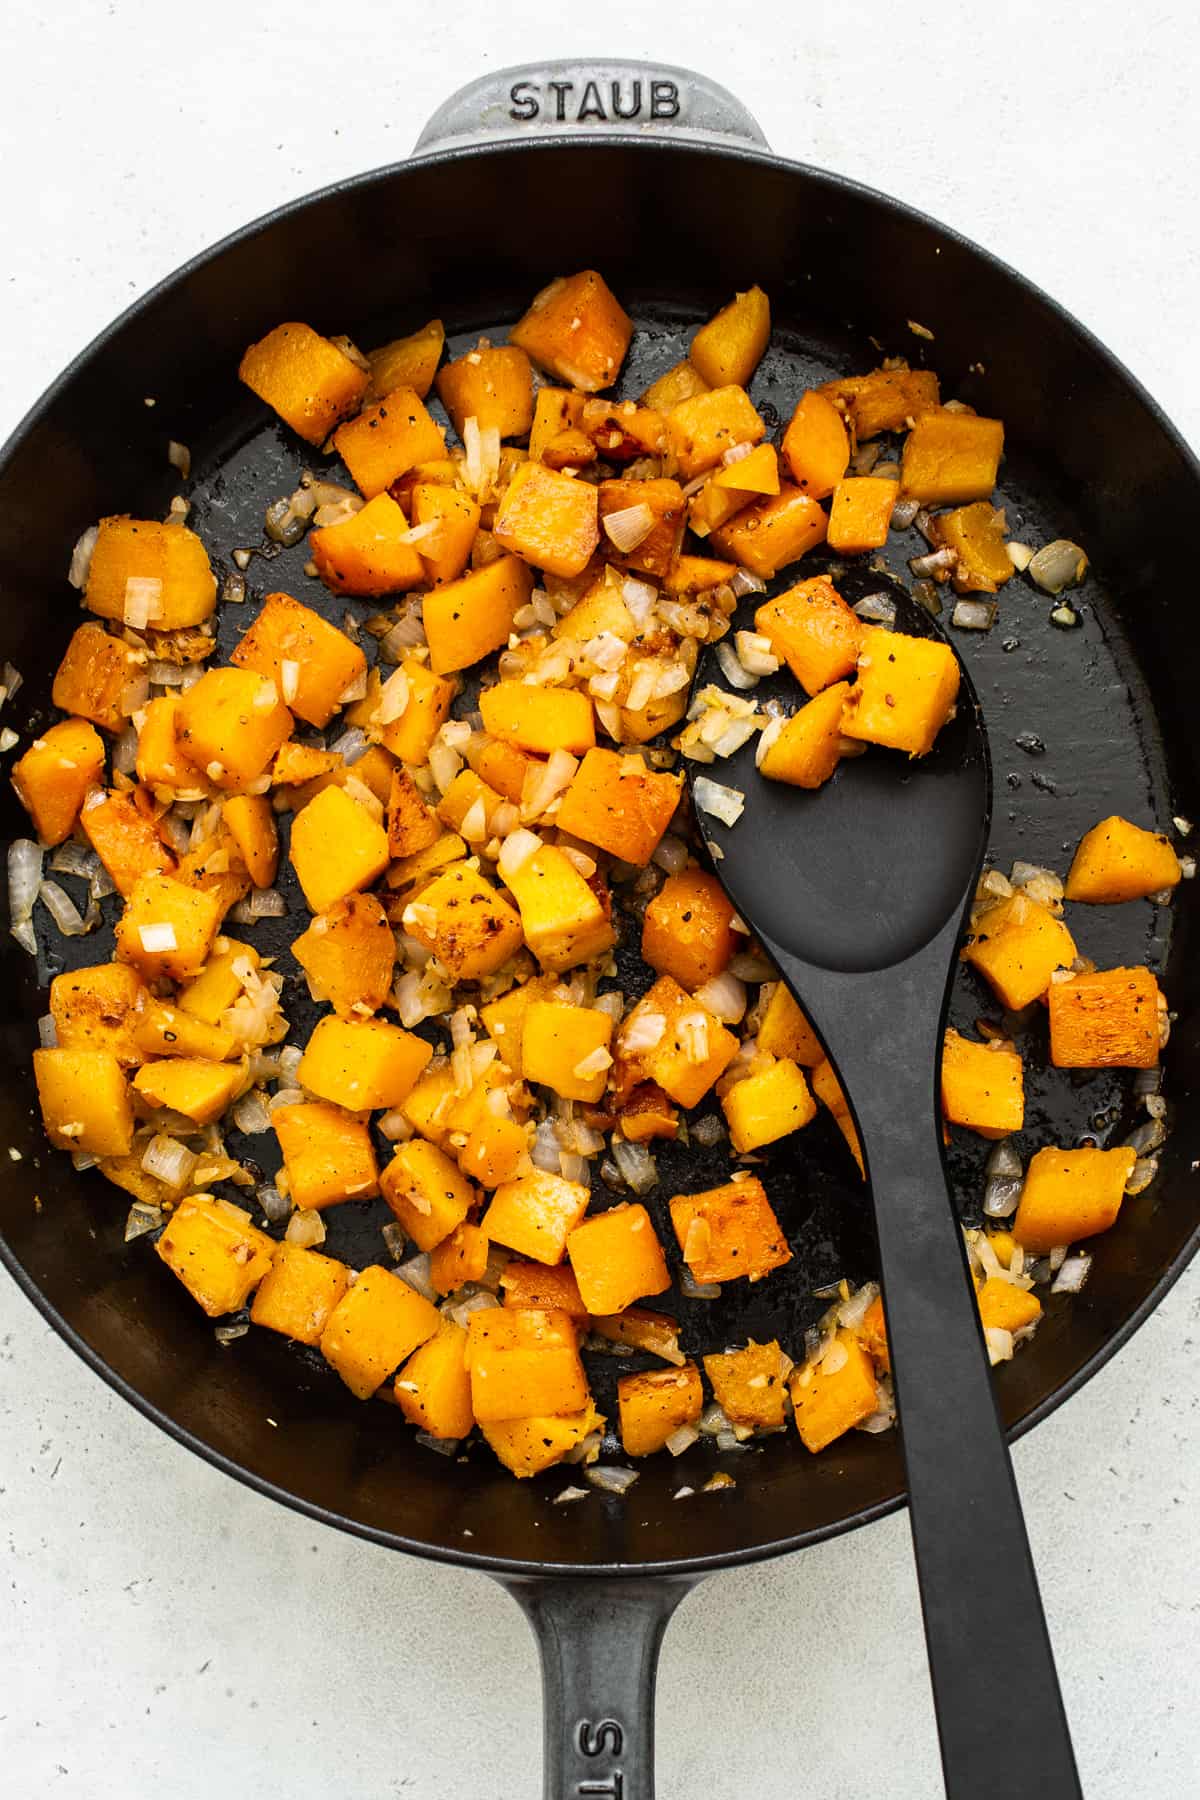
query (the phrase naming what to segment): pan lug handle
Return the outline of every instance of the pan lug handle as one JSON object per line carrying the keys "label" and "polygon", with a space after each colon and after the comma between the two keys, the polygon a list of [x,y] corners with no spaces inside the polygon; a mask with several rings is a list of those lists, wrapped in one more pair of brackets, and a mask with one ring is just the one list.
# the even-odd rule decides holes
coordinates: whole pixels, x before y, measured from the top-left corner
{"label": "pan lug handle", "polygon": [[767,147],[763,131],[747,108],[720,84],[692,70],[632,60],[580,61],[566,59],[534,65],[518,65],[480,77],[457,91],[438,108],[417,140],[415,156],[505,139],[628,135]]}
{"label": "pan lug handle", "polygon": [[696,1578],[636,1578],[544,1577],[501,1580],[524,1612],[538,1641],[543,1676],[544,1800],[653,1800],[655,1684],[662,1635],[678,1604],[696,1583]]}

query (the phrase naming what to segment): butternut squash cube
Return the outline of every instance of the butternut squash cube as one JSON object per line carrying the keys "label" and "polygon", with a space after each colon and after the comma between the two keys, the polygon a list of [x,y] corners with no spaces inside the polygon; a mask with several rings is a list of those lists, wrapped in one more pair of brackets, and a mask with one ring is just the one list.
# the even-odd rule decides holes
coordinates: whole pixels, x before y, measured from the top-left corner
{"label": "butternut squash cube", "polygon": [[764,777],[785,782],[812,791],[831,778],[841,758],[843,708],[850,691],[848,682],[839,681],[821,691],[787,721],[762,754],[758,767]]}
{"label": "butternut squash cube", "polygon": [[151,700],[141,713],[141,725],[138,734],[136,769],[138,780],[158,797],[172,800],[179,791],[213,792],[211,785],[184,756],[177,743],[177,734],[180,694],[171,693]]}
{"label": "butternut squash cube", "polygon": [[323,728],[335,714],[345,691],[366,669],[366,655],[345,633],[285,593],[268,594],[259,615],[231,653],[232,664],[273,682],[293,713],[310,725]]}
{"label": "butternut squash cube", "polygon": [[551,1266],[562,1261],[568,1236],[586,1212],[590,1195],[586,1185],[538,1169],[496,1189],[481,1225],[490,1241],[504,1245],[525,1258]]}
{"label": "butternut squash cube", "polygon": [[198,1125],[209,1124],[220,1118],[245,1083],[245,1071],[242,1066],[207,1061],[189,1057],[176,1057],[145,1064],[135,1075],[133,1085],[149,1107],[156,1108],[166,1107],[191,1119]]}
{"label": "butternut squash cube", "polygon": [[529,460],[542,460],[546,449],[565,432],[576,430],[581,422],[584,400],[582,395],[565,388],[546,385],[537,390],[529,439]]}
{"label": "butternut squash cube", "polygon": [[276,1245],[274,1262],[259,1286],[251,1308],[252,1322],[314,1348],[318,1346],[330,1315],[348,1289],[350,1270],[339,1260],[284,1241]]}
{"label": "butternut squash cube", "polygon": [[616,1206],[583,1221],[568,1235],[567,1251],[586,1312],[607,1315],[620,1312],[640,1298],[664,1292],[670,1285],[670,1275],[649,1212],[640,1202]]}
{"label": "butternut squash cube", "polygon": [[1004,511],[995,508],[987,501],[982,501],[936,516],[935,529],[938,545],[954,550],[957,559],[953,575],[953,585],[957,593],[985,592],[994,593],[1013,576],[1014,566],[1006,546],[1007,527]]}
{"label": "butternut squash cube", "polygon": [[726,384],[681,401],[666,414],[666,434],[669,447],[681,475],[688,482],[720,464],[726,452],[741,444],[757,444],[765,437],[765,424],[741,384]]}
{"label": "butternut squash cube", "polygon": [[437,674],[444,674],[467,668],[507,643],[516,612],[528,603],[532,587],[532,573],[516,556],[506,555],[455,580],[447,582],[426,595],[421,609],[430,650],[430,666]]}
{"label": "butternut squash cube", "polygon": [[850,445],[841,415],[825,391],[815,389],[805,391],[798,403],[782,440],[781,452],[795,486],[815,499],[823,499],[832,494],[844,475],[850,459]]}
{"label": "butternut squash cube", "polygon": [[594,1316],[591,1321],[592,1331],[610,1341],[622,1343],[658,1356],[675,1367],[683,1367],[686,1359],[679,1347],[680,1326],[676,1319],[668,1315],[632,1306],[619,1314]]}
{"label": "butternut squash cube", "polygon": [[520,804],[528,771],[537,766],[534,759],[510,743],[489,737],[482,732],[475,735],[464,751],[468,764],[477,775],[493,789],[514,804]]}
{"label": "butternut squash cube", "polygon": [[314,1028],[297,1071],[298,1084],[318,1097],[355,1112],[398,1107],[410,1091],[432,1056],[432,1045],[396,1025],[374,1019],[354,1021],[325,1016]]}
{"label": "butternut squash cube", "polygon": [[293,1205],[304,1210],[316,1210],[351,1199],[373,1198],[379,1190],[377,1165],[368,1127],[362,1120],[326,1102],[308,1102],[273,1108],[270,1123],[279,1141]]}
{"label": "butternut squash cube", "polygon": [[471,1385],[465,1362],[467,1331],[452,1320],[443,1318],[436,1333],[415,1351],[402,1366],[393,1384],[396,1402],[407,1420],[433,1437],[445,1440],[463,1439],[475,1424],[471,1401]]}
{"label": "butternut squash cube", "polygon": [[618,1110],[621,1135],[630,1142],[647,1142],[660,1137],[674,1142],[678,1133],[678,1111],[662,1089],[654,1082],[639,1082],[627,1094],[623,1094]]}
{"label": "butternut squash cube", "polygon": [[175,858],[164,845],[148,812],[137,804],[137,791],[107,793],[96,787],[89,796],[81,815],[83,830],[111,878],[118,892],[127,898],[142,876],[176,872]]}
{"label": "butternut squash cube", "polygon": [[679,556],[663,582],[663,588],[669,595],[685,597],[708,592],[714,588],[729,583],[738,570],[736,564],[718,559],[684,554]]}
{"label": "butternut squash cube", "polygon": [[114,516],[101,519],[85,585],[84,605],[102,618],[169,631],[199,624],[212,615],[216,604],[216,583],[204,545],[194,533],[181,524]]}
{"label": "butternut squash cube", "polygon": [[[290,740],[278,750],[271,769],[271,787],[304,787],[322,777],[341,770],[345,767],[340,753],[320,749],[315,746]],[[252,798],[266,798],[263,796],[248,796]]]}
{"label": "butternut squash cube", "polygon": [[944,1116],[949,1123],[969,1128],[985,1138],[998,1139],[1022,1129],[1024,1117],[1023,1063],[1019,1052],[1009,1045],[974,1043],[950,1028],[945,1034],[941,1070],[941,1094]]}
{"label": "butternut squash cube", "polygon": [[771,327],[769,299],[760,287],[755,286],[739,294],[695,333],[689,352],[689,362],[710,386],[716,388],[732,383],[743,387],[747,385],[766,349]]}
{"label": "butternut squash cube", "polygon": [[1149,1069],[1157,1066],[1160,1051],[1159,1026],[1161,999],[1157,981],[1148,968],[1136,967],[1080,973],[1065,981],[1051,983],[1047,995],[1052,1065],[1061,1068],[1123,1067]]}
{"label": "butternut squash cube", "polygon": [[137,882],[116,925],[116,958],[133,965],[147,982],[166,978],[186,982],[202,970],[219,929],[224,909],[220,893],[190,886],[165,875],[147,875]]}
{"label": "butternut squash cube", "polygon": [[443,1148],[448,1146],[450,1128],[448,1115],[456,1100],[456,1084],[448,1057],[436,1057],[402,1104],[401,1110],[406,1121],[425,1138]]}
{"label": "butternut squash cube", "polygon": [[618,1398],[620,1435],[625,1454],[629,1456],[645,1456],[662,1449],[675,1432],[699,1419],[705,1403],[699,1369],[690,1360],[681,1366],[620,1377],[618,1384]]}
{"label": "butternut squash cube", "polygon": [[445,334],[442,319],[432,319],[415,332],[394,340],[366,355],[370,370],[370,397],[377,398],[402,387],[412,388],[422,399],[429,393],[444,348]]}
{"label": "butternut squash cube", "polygon": [[511,1118],[486,1111],[471,1129],[465,1144],[459,1153],[459,1167],[469,1179],[488,1189],[493,1189],[515,1178],[528,1168],[529,1132],[526,1126]]}
{"label": "butternut squash cube", "polygon": [[418,1137],[400,1146],[391,1162],[383,1171],[379,1185],[384,1198],[408,1237],[423,1251],[431,1251],[465,1220],[475,1201],[475,1191],[448,1156],[435,1145]]}
{"label": "butternut squash cube", "polygon": [[[608,479],[598,485],[599,521],[603,532],[604,554],[612,565],[661,578],[667,575],[678,557],[687,520],[686,502],[680,483],[669,479],[634,480]],[[647,507],[651,524],[636,544],[624,551],[616,538],[604,528],[606,519],[636,507]]]}
{"label": "butternut squash cube", "polygon": [[217,1026],[225,1014],[243,992],[243,973],[258,974],[261,962],[258,951],[251,946],[222,935],[215,940],[202,969],[180,992],[177,1003],[182,1010],[212,1026]]}
{"label": "butternut squash cube", "polygon": [[642,866],[650,861],[679,804],[683,780],[679,776],[647,770],[640,759],[597,747],[587,751],[561,802],[557,820],[560,829],[610,852],[624,861]]}
{"label": "butternut squash cube", "polygon": [[222,824],[232,839],[255,887],[267,888],[273,885],[278,869],[279,845],[277,828],[270,802],[262,795],[232,795],[223,803]]}
{"label": "butternut squash cube", "polygon": [[910,758],[927,754],[952,710],[959,690],[960,668],[952,649],[944,643],[871,627],[865,631],[857,665],[859,675],[844,704],[842,728],[847,737],[909,752]]}
{"label": "butternut squash cube", "polygon": [[785,983],[781,980],[773,984],[756,1035],[759,1049],[769,1054],[790,1059],[803,1067],[814,1068],[824,1059],[824,1051],[811,1025]]}
{"label": "butternut squash cube", "polygon": [[723,1186],[694,1195],[677,1195],[668,1202],[672,1221],[685,1262],[697,1283],[722,1282],[743,1277],[755,1282],[790,1261],[792,1253],[761,1182],[756,1177],[741,1175]]}
{"label": "butternut squash cube", "polygon": [[348,796],[341,788],[329,787],[320,792],[293,820],[289,856],[312,912],[323,913],[378,878],[390,862],[387,834],[366,809]]}
{"label": "butternut squash cube", "polygon": [[904,494],[928,506],[953,505],[989,499],[995,486],[1005,435],[1002,421],[939,408],[925,411],[917,418],[906,439],[901,459],[901,486]]}
{"label": "butternut squash cube", "polygon": [[440,872],[459,862],[468,855],[468,847],[462,838],[453,832],[443,832],[433,845],[424,850],[402,858],[395,862],[388,871],[387,886],[403,896],[397,916],[402,917],[403,909],[409,899],[417,898]]}
{"label": "butternut squash cube", "polygon": [[481,346],[442,367],[436,378],[436,391],[461,439],[467,419],[474,416],[481,431],[496,428],[501,438],[524,437],[530,430],[533,418],[533,392],[532,371],[528,354],[516,344],[497,346]]}
{"label": "butternut squash cube", "polygon": [[129,722],[122,709],[122,699],[141,671],[139,660],[133,648],[107,633],[100,624],[86,623],[75,631],[56,673],[52,688],[52,703],[65,712],[88,720],[113,734],[121,732]]}
{"label": "butternut squash cube", "polygon": [[470,496],[455,488],[431,482],[415,484],[412,496],[411,515],[414,528],[429,524],[438,527],[434,533],[420,541],[418,550],[428,576],[437,585],[457,580],[467,567],[481,519],[480,507]]}
{"label": "butternut squash cube", "polygon": [[[239,1047],[233,1032],[225,1026],[210,1024],[179,1007],[155,1001],[144,995],[141,1007],[131,1021],[133,1041],[141,1057],[181,1057],[219,1063],[230,1059]],[[132,971],[120,970],[125,975],[132,976]]]}
{"label": "butternut squash cube", "polygon": [[156,1252],[211,1318],[242,1310],[249,1296],[269,1272],[279,1247],[268,1235],[255,1227],[244,1210],[220,1198],[198,1195],[181,1200],[155,1245]]}
{"label": "butternut squash cube", "polygon": [[1054,1148],[1039,1149],[1030,1162],[1012,1231],[1017,1244],[1035,1256],[1105,1232],[1115,1224],[1137,1153],[1131,1146],[1104,1150],[1087,1148],[1073,1151]]}
{"label": "butternut squash cube", "polygon": [[592,1008],[534,1000],[524,1015],[521,1050],[524,1080],[547,1087],[564,1098],[594,1104],[601,1100],[606,1084],[613,1024],[610,1014]]}
{"label": "butternut squash cube", "polygon": [[834,491],[827,529],[827,541],[831,549],[843,554],[857,554],[883,546],[887,541],[892,511],[899,494],[898,482],[880,477],[863,476],[841,478]]}
{"label": "butternut squash cube", "polygon": [[492,528],[494,539],[501,548],[554,575],[569,577],[579,574],[588,563],[599,541],[597,488],[554,471],[538,463],[528,461],[519,465],[500,501]]}
{"label": "butternut squash cube", "polygon": [[734,926],[735,910],[714,876],[694,866],[668,876],[660,890],[645,908],[641,952],[649,966],[691,991],[722,974],[741,941]]}
{"label": "butternut squash cube", "polygon": [[751,1340],[743,1349],[704,1356],[703,1363],[716,1399],[733,1425],[747,1427],[757,1431],[773,1431],[783,1428],[785,1387],[783,1353],[776,1339],[762,1345]]}
{"label": "butternut squash cube", "polygon": [[485,841],[491,834],[489,822],[497,808],[506,804],[501,796],[469,768],[464,768],[455,777],[442,795],[436,809],[437,819],[446,826],[462,834],[467,823],[471,820],[470,841],[475,844]]}
{"label": "butternut squash cube", "polygon": [[866,1174],[859,1137],[849,1105],[836,1074],[826,1057],[813,1068],[810,1080],[813,1093],[831,1114],[852,1153],[861,1173]]}
{"label": "butternut squash cube", "polygon": [[180,699],[177,717],[177,741],[185,756],[215,787],[234,790],[245,789],[266,773],[278,750],[294,729],[291,713],[281,701],[275,681],[257,672],[234,667],[209,669]]}
{"label": "butternut squash cube", "polygon": [[581,1322],[588,1318],[588,1310],[583,1301],[574,1270],[566,1263],[550,1266],[513,1259],[507,1264],[501,1275],[502,1305],[511,1308],[532,1308],[562,1312]]}
{"label": "butternut squash cube", "polygon": [[801,489],[783,484],[778,495],[766,497],[743,510],[710,536],[713,551],[746,567],[764,579],[772,579],[776,573],[825,540],[829,519],[818,502]]}
{"label": "butternut squash cube", "polygon": [[1174,888],[1181,878],[1180,862],[1174,849],[1163,835],[1140,827],[1114,814],[1093,827],[1080,841],[1067,876],[1065,894],[1068,900],[1092,904],[1114,904]]}
{"label": "butternut squash cube", "polygon": [[789,1383],[796,1424],[802,1442],[809,1451],[815,1454],[878,1410],[876,1376],[871,1360],[854,1334],[844,1329],[837,1332],[834,1342],[820,1363],[804,1365],[794,1372]]}
{"label": "butternut squash cube", "polygon": [[409,691],[408,702],[401,716],[380,727],[381,742],[392,756],[409,765],[419,767],[426,761],[434,740],[448,716],[455,693],[454,684],[428,669],[422,662],[409,658],[401,665],[407,678]]}
{"label": "butternut squash cube", "polygon": [[409,541],[409,521],[393,497],[386,491],[376,494],[356,514],[311,532],[308,546],[321,581],[334,593],[357,596],[379,596],[410,590],[426,581],[426,570],[417,546]]}
{"label": "butternut squash cube", "polygon": [[747,496],[744,505],[751,496],[778,495],[781,486],[777,452],[772,444],[762,443],[734,462],[717,468],[710,478],[709,487],[719,490],[731,490],[737,495]]}
{"label": "butternut squash cube", "polygon": [[36,739],[12,768],[13,787],[33,822],[38,838],[47,846],[62,844],[73,830],[86,795],[103,774],[106,753],[103,742],[92,725],[82,718],[71,718],[54,725]]}
{"label": "butternut squash cube", "polygon": [[382,906],[374,896],[351,894],[315,919],[306,931],[294,940],[290,950],[307,975],[313,997],[330,1003],[341,1018],[361,1017],[378,1011],[390,989],[395,959],[395,941]]}
{"label": "butternut squash cube", "polygon": [[558,277],[536,295],[529,308],[509,333],[510,342],[526,350],[533,360],[563,382],[585,393],[594,393],[614,384],[632,337],[633,324],[600,274],[592,269],[567,277]]}
{"label": "butternut squash cube", "polygon": [[851,421],[857,441],[864,442],[884,432],[897,432],[905,429],[908,424],[939,404],[938,378],[934,372],[921,369],[913,370],[903,364],[889,369],[880,368],[862,376],[842,377],[824,384],[821,390]]}
{"label": "butternut squash cube", "polygon": [[688,525],[695,536],[704,540],[723,526],[752,503],[755,498],[754,494],[717,485],[719,470],[708,478],[704,486],[688,500]]}
{"label": "butternut squash cube", "polygon": [[412,777],[404,767],[392,771],[387,807],[389,852],[392,857],[400,858],[427,848],[441,836],[441,826],[437,817],[429,807]]}
{"label": "butternut squash cube", "polygon": [[670,975],[662,975],[623,1021],[617,1040],[619,1093],[645,1080],[653,1081],[673,1100],[685,1108],[694,1107],[720,1077],[737,1052],[738,1040],[705,1008],[689,996]]}
{"label": "butternut squash cube", "polygon": [[375,498],[412,467],[445,456],[444,434],[428,412],[419,396],[411,387],[401,386],[363,409],[356,418],[339,427],[334,434],[334,444],[357,486],[368,500]]}
{"label": "butternut squash cube", "polygon": [[435,1247],[430,1256],[430,1282],[439,1294],[446,1295],[469,1282],[476,1283],[481,1281],[487,1270],[490,1246],[485,1232],[477,1225],[465,1219]]}
{"label": "butternut squash cube", "polygon": [[34,1070],[46,1133],[55,1148],[107,1157],[126,1155],[131,1147],[135,1125],[123,1068],[116,1055],[107,1050],[54,1047],[33,1052]]}
{"label": "butternut squash cube", "polygon": [[1077,956],[1076,946],[1067,927],[1046,908],[1020,891],[990,907],[978,920],[961,958],[983,974],[1006,1008],[1017,1012],[1045,994],[1057,969],[1070,967]]}
{"label": "butternut squash cube", "polygon": [[1014,1333],[1022,1330],[1035,1322],[1042,1314],[1041,1302],[1035,1294],[999,1277],[989,1277],[976,1294],[981,1320],[984,1330],[994,1328]]}
{"label": "butternut squash cube", "polygon": [[578,690],[527,685],[518,681],[502,680],[481,692],[479,702],[485,730],[492,736],[533,754],[548,755],[559,747],[577,755],[595,746],[594,710],[590,696]]}
{"label": "butternut squash cube", "polygon": [[520,910],[520,926],[526,945],[544,969],[561,972],[597,957],[612,946],[617,938],[608,913],[587,881],[559,848],[545,845],[505,877]]}
{"label": "butternut squash cube", "polygon": [[321,444],[338,421],[357,407],[367,387],[368,375],[332,342],[302,323],[292,322],[280,325],[246,350],[239,366],[239,378],[305,440],[314,445]]}
{"label": "butternut squash cube", "polygon": [[500,1058],[517,1078],[523,1076],[522,1040],[525,1015],[534,1000],[546,997],[555,985],[554,975],[541,975],[514,986],[500,998],[483,1006],[479,1012],[484,1027],[497,1046]]}
{"label": "butternut squash cube", "polygon": [[55,1023],[58,1048],[66,1050],[94,1050],[108,1052],[122,1064],[132,1066],[143,1060],[136,1036],[137,1011],[146,993],[136,971],[120,963],[108,963],[64,972],[53,979],[50,989],[50,1011]]}
{"label": "butternut squash cube", "polygon": [[436,1308],[402,1279],[377,1264],[362,1271],[331,1312],[319,1341],[321,1353],[358,1399],[367,1400],[417,1348],[438,1333],[442,1322]]}
{"label": "butternut squash cube", "polygon": [[780,1059],[759,1072],[737,1082],[725,1092],[721,1104],[729,1127],[731,1142],[738,1153],[743,1154],[775,1141],[810,1123],[817,1109],[803,1074],[795,1063],[787,1059]]}
{"label": "butternut squash cube", "polygon": [[479,980],[494,972],[522,947],[521,919],[500,892],[465,863],[446,870],[405,907],[403,917],[404,929],[434,954],[456,980]]}
{"label": "butternut squash cube", "polygon": [[481,1423],[481,1434],[504,1466],[519,1479],[531,1477],[558,1463],[592,1434],[602,1430],[605,1422],[589,1398],[588,1404],[577,1413],[559,1417],[544,1415],[512,1420]]}
{"label": "butternut squash cube", "polygon": [[589,1395],[573,1322],[564,1314],[545,1310],[501,1308],[472,1312],[468,1326],[467,1366],[470,1375],[473,1412],[480,1424],[544,1414],[552,1416],[574,1413],[588,1403]]}

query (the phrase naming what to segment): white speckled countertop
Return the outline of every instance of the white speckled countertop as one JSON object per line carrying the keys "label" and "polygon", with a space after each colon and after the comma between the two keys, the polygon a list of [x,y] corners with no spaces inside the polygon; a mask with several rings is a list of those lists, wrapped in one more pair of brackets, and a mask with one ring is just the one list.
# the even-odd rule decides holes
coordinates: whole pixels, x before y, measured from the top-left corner
{"label": "white speckled countertop", "polygon": [[[373,0],[289,13],[217,0],[194,12],[140,0],[45,9],[20,0],[7,14],[0,150],[6,170],[6,274],[0,287],[0,436],[68,358],[116,312],[195,250],[284,199],[407,153],[428,113],[459,80],[526,58],[594,52],[694,63],[732,87],[759,117],[774,148],[888,188],[1010,259],[1093,327],[1200,443],[1200,363],[1193,348],[1200,301],[1200,170],[1194,148],[1195,12],[1169,0],[1074,10],[1017,0],[990,21],[951,1],[793,8],[782,36],[766,15],[695,0],[688,8],[608,0],[602,29],[568,30],[564,6],[529,0],[499,9],[468,0],[436,15]],[[231,1482],[166,1440],[79,1364],[6,1279],[0,1279],[0,1719],[5,1792],[17,1800],[204,1800],[233,1786],[267,1796],[511,1800],[539,1792],[539,1698],[534,1645],[513,1603],[486,1579],[402,1558],[312,1525]],[[1196,1369],[1200,1271],[1191,1271],[1121,1356],[1015,1452],[1088,1800],[1195,1794],[1200,1747],[1195,1530],[1200,1471]],[[813,1552],[710,1579],[685,1602],[666,1637],[659,1692],[659,1794],[823,1800],[862,1790],[919,1800],[941,1791],[905,1519],[893,1519]],[[998,1696],[992,1756],[1019,1726]]]}

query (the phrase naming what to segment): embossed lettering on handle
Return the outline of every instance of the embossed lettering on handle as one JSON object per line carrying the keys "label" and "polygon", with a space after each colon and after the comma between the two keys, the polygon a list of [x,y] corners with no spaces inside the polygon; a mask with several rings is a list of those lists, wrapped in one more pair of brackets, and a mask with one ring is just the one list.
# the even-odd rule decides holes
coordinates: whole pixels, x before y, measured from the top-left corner
{"label": "embossed lettering on handle", "polygon": [[646,119],[676,120],[681,112],[680,84],[672,78],[634,75],[602,81],[590,78],[581,83],[566,79],[547,80],[543,85],[527,77],[513,83],[509,90],[509,118],[515,123],[530,123],[545,117],[557,124],[624,123]]}
{"label": "embossed lettering on handle", "polygon": [[575,1785],[575,1793],[582,1800],[624,1800],[624,1772],[616,1759],[622,1756],[626,1736],[617,1720],[608,1718],[597,1722],[581,1719],[576,1730],[576,1742],[581,1755],[587,1758],[606,1759],[609,1766]]}

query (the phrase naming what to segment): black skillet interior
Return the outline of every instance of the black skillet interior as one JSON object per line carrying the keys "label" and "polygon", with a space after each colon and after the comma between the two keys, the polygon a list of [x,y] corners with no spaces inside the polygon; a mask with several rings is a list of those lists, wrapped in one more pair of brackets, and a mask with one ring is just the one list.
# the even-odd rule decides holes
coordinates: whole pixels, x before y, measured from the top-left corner
{"label": "black skillet interior", "polygon": [[[945,392],[1006,419],[1009,447],[1001,485],[1013,536],[1036,543],[1070,534],[1087,546],[1097,572],[1075,596],[1079,628],[1053,628],[1050,601],[1018,577],[1003,592],[999,626],[961,641],[988,720],[997,787],[991,859],[1005,869],[1016,856],[1062,869],[1081,831],[1111,811],[1147,824],[1200,808],[1190,713],[1198,654],[1184,577],[1200,489],[1196,468],[1151,403],[1093,342],[1043,298],[970,246],[876,195],[761,156],[676,145],[574,143],[459,153],[369,176],[254,226],[165,285],[83,356],[15,438],[0,476],[0,650],[26,678],[5,719],[26,735],[48,719],[49,679],[78,615],[64,572],[77,533],[108,511],[161,512],[178,484],[165,459],[169,437],[192,447],[194,521],[223,573],[234,546],[262,544],[262,513],[313,459],[236,384],[241,348],[281,318],[295,317],[369,345],[442,314],[455,348],[511,322],[546,278],[569,267],[601,267],[640,325],[620,391],[634,393],[682,353],[689,327],[753,279],[771,293],[776,333],[752,393],[770,421],[784,420],[803,386],[899,351],[938,368]],[[854,1436],[814,1459],[786,1440],[718,1458],[706,1447],[648,1462],[631,1497],[553,1506],[564,1473],[517,1485],[480,1450],[456,1463],[422,1450],[387,1407],[357,1405],[328,1371],[265,1332],[223,1349],[144,1242],[123,1245],[124,1197],[45,1148],[35,1114],[28,1054],[45,1001],[25,955],[4,936],[2,1141],[17,1152],[0,1200],[6,1258],[29,1292],[96,1367],[165,1427],[225,1467],[331,1521],[402,1547],[495,1566],[705,1566],[802,1544],[895,1505],[902,1484],[895,1439]],[[1175,908],[1070,909],[1082,948],[1102,965],[1150,960],[1179,1015],[1167,1063],[1176,1121],[1158,1179],[1099,1245],[1084,1296],[1053,1300],[1034,1344],[999,1373],[1002,1408],[1013,1425],[1041,1415],[1107,1355],[1183,1264],[1193,1228],[1191,1161],[1200,1155],[1191,897],[1185,887]],[[770,1154],[768,1179],[796,1257],[762,1287],[678,1306],[689,1351],[778,1334],[794,1351],[823,1306],[811,1289],[843,1274],[862,1280],[874,1269],[869,1209],[840,1140],[826,1118]],[[1121,1076],[1034,1074],[1045,1042],[1034,1033],[1025,1153],[1046,1142],[1118,1141],[1135,1117]],[[665,1197],[724,1179],[725,1152],[657,1147],[661,1182],[651,1202],[673,1254]],[[250,564],[251,602],[280,587],[340,618],[344,608],[303,576],[304,547]],[[383,1260],[377,1203],[329,1214],[330,1248],[356,1261]],[[966,1217],[978,1206],[986,1147],[959,1134],[948,1156]],[[698,1485],[718,1462],[737,1477],[733,1493],[677,1503],[681,1484]],[[953,999],[956,1024],[996,1010],[966,973]],[[284,928],[268,922],[247,933],[294,974]],[[6,788],[0,804],[5,837],[25,833],[25,818]],[[96,960],[108,938],[66,943],[72,963]],[[924,546],[909,532],[888,547],[893,570]],[[602,1361],[594,1369],[602,1402],[616,1373],[639,1363]],[[251,617],[251,606],[222,620],[223,652]],[[64,964],[64,940],[46,937],[44,979]],[[844,577],[853,597],[880,585],[868,569]],[[287,1003],[304,1037],[310,1018],[290,983]],[[244,1151],[269,1164],[261,1137]]]}

